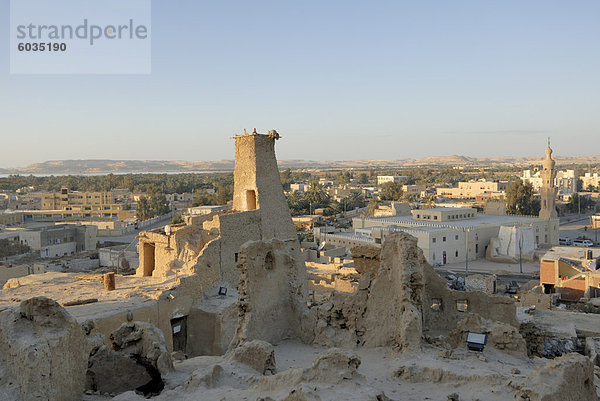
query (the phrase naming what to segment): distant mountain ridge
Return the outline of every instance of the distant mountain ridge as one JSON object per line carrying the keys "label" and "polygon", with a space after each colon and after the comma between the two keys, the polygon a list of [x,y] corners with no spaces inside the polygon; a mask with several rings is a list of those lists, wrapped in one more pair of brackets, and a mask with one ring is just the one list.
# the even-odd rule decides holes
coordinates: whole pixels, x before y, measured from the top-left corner
{"label": "distant mountain ridge", "polygon": [[[164,161],[142,160],[57,160],[32,164],[22,168],[0,168],[0,174],[50,174],[95,174],[154,173],[212,172],[227,171],[232,171],[234,167],[234,160],[202,161]],[[394,168],[428,166],[469,166],[520,165],[541,164],[544,156],[479,158],[456,155],[451,156],[427,157],[416,159],[382,160],[315,161],[309,160],[285,160],[279,161],[279,167],[284,168],[363,168],[371,167],[382,168],[387,167]],[[555,156],[556,164],[586,164],[590,162],[594,164],[600,163],[600,154],[591,156]]]}

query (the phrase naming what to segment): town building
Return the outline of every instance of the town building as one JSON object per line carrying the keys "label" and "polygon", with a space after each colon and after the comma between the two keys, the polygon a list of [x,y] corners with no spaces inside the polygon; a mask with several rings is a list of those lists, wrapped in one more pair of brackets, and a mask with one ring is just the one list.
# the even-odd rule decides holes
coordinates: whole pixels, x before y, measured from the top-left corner
{"label": "town building", "polygon": [[402,190],[404,194],[412,197],[419,198],[424,197],[427,193],[427,187],[424,185],[416,185],[412,184],[414,185],[402,185]]}
{"label": "town building", "polygon": [[361,217],[353,219],[353,232],[323,233],[315,228],[315,237],[329,245],[342,246],[349,250],[357,245],[380,245],[387,235],[398,230],[416,237],[427,261],[432,264],[445,264],[485,258],[491,241],[501,236],[501,227],[521,227],[532,231],[536,247],[552,245],[558,245],[559,219],[541,219],[534,216],[522,216],[508,215],[502,216],[481,214],[471,208],[434,208],[411,210],[411,216],[375,217]]}
{"label": "town building", "polygon": [[405,176],[377,176],[377,182],[378,186],[380,186],[386,183],[391,182],[397,184],[399,184],[407,180],[408,180],[409,177]]}
{"label": "town building", "polygon": [[[563,171],[556,171],[556,174],[553,180],[553,184],[557,189],[560,196],[570,195],[577,192],[577,175],[575,170],[567,170]],[[544,181],[543,174],[543,170],[531,171],[533,170],[524,170],[521,179],[524,183],[529,183],[533,186],[534,190],[538,191],[542,188]]]}
{"label": "town building", "polygon": [[554,247],[547,252],[540,260],[540,283],[543,287],[544,292],[548,294],[553,293],[559,293],[561,299],[566,300],[575,301],[583,297],[600,297],[600,272],[597,270],[600,265],[600,251],[596,249],[583,248],[579,247]]}
{"label": "town building", "polygon": [[498,182],[482,180],[478,181],[459,182],[457,188],[436,188],[436,193],[438,197],[451,198],[474,199],[478,196],[484,194],[488,194],[497,197],[502,197],[509,182]]}
{"label": "town building", "polygon": [[290,191],[294,192],[305,193],[309,186],[305,183],[293,183],[291,184],[290,185]]}
{"label": "town building", "polygon": [[36,228],[22,229],[17,231],[22,244],[27,245],[34,250],[39,251],[40,257],[45,258],[58,257],[70,255],[80,252],[95,250],[97,243],[97,228],[93,226],[65,225],[55,225]]}
{"label": "town building", "polygon": [[118,193],[113,191],[93,192],[87,192],[73,191],[67,188],[63,188],[58,192],[46,192],[41,195],[41,205],[42,213],[34,213],[26,217],[26,221],[29,217],[33,220],[42,221],[57,221],[69,219],[90,219],[107,218],[124,220],[135,216],[135,208],[126,203],[118,203],[117,199],[130,199],[120,189]]}
{"label": "town building", "polygon": [[580,177],[580,178],[582,182],[582,186],[581,190],[587,191],[591,188],[596,190],[600,189],[600,175],[597,173],[592,173],[588,172],[584,174],[586,175]]}

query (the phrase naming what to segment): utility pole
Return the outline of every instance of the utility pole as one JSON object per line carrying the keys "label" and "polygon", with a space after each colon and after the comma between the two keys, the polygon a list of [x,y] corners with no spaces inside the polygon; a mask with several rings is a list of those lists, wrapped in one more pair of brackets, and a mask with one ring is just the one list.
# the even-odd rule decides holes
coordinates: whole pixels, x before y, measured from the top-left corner
{"label": "utility pole", "polygon": [[470,231],[469,227],[468,229],[467,227],[465,230],[465,272],[467,276],[468,274],[468,234]]}

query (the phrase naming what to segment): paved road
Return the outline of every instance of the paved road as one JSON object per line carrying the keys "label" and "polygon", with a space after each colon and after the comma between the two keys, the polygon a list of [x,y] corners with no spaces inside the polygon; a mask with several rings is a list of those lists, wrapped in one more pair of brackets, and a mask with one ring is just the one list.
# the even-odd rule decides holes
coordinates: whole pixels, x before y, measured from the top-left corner
{"label": "paved road", "polygon": [[560,237],[564,237],[569,238],[573,240],[579,237],[583,237],[588,238],[597,243],[600,238],[600,234],[599,229],[592,230],[590,227],[591,224],[590,217],[593,213],[589,213],[584,215],[582,214],[580,219],[577,215],[573,216],[569,216],[575,220],[568,221],[561,221],[559,231],[560,229]]}

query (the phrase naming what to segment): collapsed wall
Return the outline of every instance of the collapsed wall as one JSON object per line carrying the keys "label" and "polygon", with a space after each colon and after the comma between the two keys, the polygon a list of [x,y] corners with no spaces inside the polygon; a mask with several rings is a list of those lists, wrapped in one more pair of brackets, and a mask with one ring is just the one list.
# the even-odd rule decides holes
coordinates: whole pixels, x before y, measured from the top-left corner
{"label": "collapsed wall", "polygon": [[468,312],[473,312],[484,318],[517,327],[516,310],[513,299],[493,296],[478,291],[454,291],[449,289],[445,280],[439,276],[425,260],[415,238],[405,233],[397,232],[386,237],[381,250],[373,247],[362,246],[352,249],[355,264],[362,272],[357,291],[353,294],[333,293],[329,300],[313,306],[311,311],[316,319],[314,343],[325,346],[391,346],[401,349],[414,349],[420,346],[422,336],[447,335]]}
{"label": "collapsed wall", "polygon": [[373,247],[360,247],[353,249],[355,264],[362,273],[356,294],[333,293],[329,301],[316,305],[312,309],[316,315],[315,343],[324,346],[352,346],[361,345],[374,347],[383,346],[390,346],[401,349],[414,349],[420,346],[422,331],[422,305],[424,280],[423,273],[423,266],[416,254],[420,250],[412,244],[412,238],[403,233],[394,233],[387,237],[381,250]]}
{"label": "collapsed wall", "polygon": [[21,302],[19,309],[9,309],[0,313],[0,357],[6,369],[19,386],[20,395],[23,401],[43,400],[54,401],[71,401],[81,400],[89,354],[88,345],[82,328],[66,310],[53,300],[43,297],[37,297]]}
{"label": "collapsed wall", "polygon": [[241,247],[239,257],[240,281],[238,287],[238,326],[230,349],[246,341],[259,340],[275,343],[285,339],[297,339],[308,340],[306,326],[307,321],[306,291],[307,281],[305,265],[302,261],[297,240],[283,241],[273,239],[269,241],[251,241]]}

